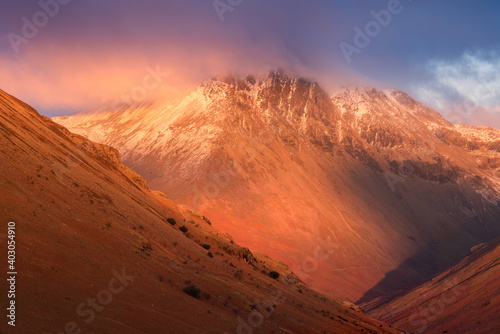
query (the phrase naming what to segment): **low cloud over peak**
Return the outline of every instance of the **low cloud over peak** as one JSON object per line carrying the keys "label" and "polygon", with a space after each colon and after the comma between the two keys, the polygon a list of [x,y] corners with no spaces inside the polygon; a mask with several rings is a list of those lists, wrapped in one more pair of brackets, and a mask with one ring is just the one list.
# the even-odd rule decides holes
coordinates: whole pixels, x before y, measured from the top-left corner
{"label": "low cloud over peak", "polygon": [[[173,96],[213,76],[229,73],[244,75],[248,73],[265,73],[276,67],[316,81],[331,92],[338,88],[357,84],[381,87],[394,87],[421,97],[443,112],[444,106],[463,98],[479,106],[494,107],[497,99],[492,96],[481,100],[467,95],[479,79],[498,85],[498,71],[490,69],[493,63],[484,53],[467,53],[467,50],[498,50],[500,46],[496,32],[500,29],[500,23],[495,15],[500,9],[500,3],[476,4],[446,0],[435,2],[400,0],[384,0],[367,2],[312,0],[307,2],[291,0],[257,1],[200,0],[174,1],[90,0],[86,1],[44,0],[33,2],[6,0],[4,6],[9,9],[0,13],[0,81],[3,89],[21,98],[48,115],[67,114],[101,105],[134,93],[144,99]],[[371,40],[347,62],[340,46],[346,43],[355,45],[356,31],[363,31]],[[168,73],[159,84],[145,93],[143,87],[151,68]],[[397,8],[389,19],[380,17],[391,8]],[[440,102],[432,103],[430,96],[436,93]],[[452,66],[459,66],[460,73],[453,73]],[[487,76],[496,71],[497,77]]]}
{"label": "low cloud over peak", "polygon": [[442,112],[449,120],[459,123],[467,123],[475,125],[483,124],[500,128],[500,54],[495,52],[466,52],[457,59],[449,60],[437,59],[429,61],[426,69],[431,75],[431,81],[416,85],[414,89],[419,99]]}

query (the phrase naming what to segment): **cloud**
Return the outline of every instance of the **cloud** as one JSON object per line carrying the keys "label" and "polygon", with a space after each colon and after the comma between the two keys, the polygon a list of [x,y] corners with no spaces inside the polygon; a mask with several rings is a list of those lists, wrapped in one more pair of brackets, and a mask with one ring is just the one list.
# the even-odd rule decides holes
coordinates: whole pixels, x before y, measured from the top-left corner
{"label": "cloud", "polygon": [[[226,11],[222,23],[211,1],[178,2],[174,1],[161,2],[149,0],[140,3],[129,0],[121,2],[119,6],[109,6],[109,1],[90,1],[72,2],[60,8],[59,14],[53,17],[27,45],[20,45],[20,52],[14,55],[5,35],[0,40],[0,88],[26,101],[47,115],[66,114],[108,103],[128,94],[142,84],[148,68],[159,68],[170,75],[158,87],[147,92],[147,99],[164,98],[178,94],[213,76],[229,74],[265,73],[272,69],[282,68],[294,74],[318,81],[329,90],[337,86],[367,81],[362,75],[346,68],[338,53],[334,39],[341,29],[334,29],[337,21],[328,19],[328,2],[316,0],[314,5],[280,0],[275,3],[243,1],[231,11]],[[5,31],[21,32],[22,16],[30,17],[41,8],[37,6],[25,6],[13,2],[13,12],[17,17],[3,21]],[[322,16],[321,24],[316,20]]]}
{"label": "cloud", "polygon": [[211,46],[203,42],[170,39],[164,46],[154,46],[154,54],[117,45],[93,47],[68,47],[58,44],[49,44],[25,50],[23,54],[14,61],[9,57],[0,55],[0,81],[3,89],[43,110],[66,110],[70,112],[91,108],[113,101],[131,93],[143,84],[145,78],[152,69],[170,73],[153,89],[148,90],[145,99],[152,100],[171,97],[214,76],[230,73],[237,75],[266,72],[273,68],[284,68],[302,74],[307,74],[308,70],[284,50],[280,47],[279,43],[271,40],[264,40],[245,46],[237,43],[225,45],[215,43]]}
{"label": "cloud", "polygon": [[[491,5],[484,7],[474,4],[458,4],[450,0],[438,3],[414,2],[404,3],[406,10],[395,18],[352,64],[346,64],[338,43],[352,40],[355,26],[363,26],[373,18],[369,11],[387,8],[387,1],[374,2],[317,0],[231,1],[232,9],[225,12],[222,22],[211,1],[101,0],[71,1],[64,5],[28,43],[20,45],[20,52],[15,54],[6,36],[10,32],[22,34],[23,16],[31,20],[41,9],[38,2],[5,0],[8,10],[0,12],[0,88],[29,103],[46,115],[60,115],[100,106],[135,92],[140,92],[150,68],[170,73],[159,85],[143,94],[145,99],[170,98],[212,77],[227,74],[265,73],[272,69],[281,68],[293,74],[317,81],[329,92],[356,84],[409,90],[441,111],[460,101],[467,101],[477,106],[494,107],[499,101],[476,86],[478,82],[487,82],[485,87],[498,89],[498,58],[493,54],[469,53],[452,61],[447,60],[462,52],[463,44],[471,45],[470,41],[463,42],[465,31],[470,34],[469,39],[482,43],[475,45],[480,50],[499,42],[494,27],[499,24]],[[478,20],[489,23],[490,29],[484,31],[463,20],[475,11]],[[411,83],[428,79],[419,68],[422,63],[432,79],[415,87]],[[438,59],[433,51],[442,46],[445,51]],[[447,15],[447,27],[443,27],[442,12]],[[446,28],[446,34],[436,34],[437,28]],[[451,5],[456,11],[450,12]]]}
{"label": "cloud", "polygon": [[418,99],[440,111],[449,120],[456,123],[466,123],[476,125],[488,125],[500,128],[500,54],[493,52],[467,52],[457,59],[451,60],[432,60],[427,63],[426,69],[431,75],[431,80],[424,83],[419,83],[412,88]]}
{"label": "cloud", "polygon": [[445,62],[441,61],[431,62],[430,66],[433,68],[438,83],[443,86],[451,88],[466,99],[480,106],[492,106],[500,104],[500,68],[500,56],[495,56],[485,57],[480,54],[474,54],[465,53],[459,61],[451,62]]}

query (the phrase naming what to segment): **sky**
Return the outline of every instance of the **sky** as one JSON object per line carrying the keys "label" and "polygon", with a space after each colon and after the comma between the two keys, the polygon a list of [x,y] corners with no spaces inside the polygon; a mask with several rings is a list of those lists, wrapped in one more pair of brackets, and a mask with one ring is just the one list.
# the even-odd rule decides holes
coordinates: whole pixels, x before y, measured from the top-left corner
{"label": "sky", "polygon": [[341,88],[359,85],[400,89],[422,102],[436,109],[453,122],[500,127],[500,1],[444,0],[210,0],[2,0],[2,10],[0,14],[0,88],[27,102],[47,116],[65,115],[98,107],[116,101],[137,101],[172,98],[214,76],[229,74],[240,75],[265,73],[278,68],[320,83],[331,94]]}

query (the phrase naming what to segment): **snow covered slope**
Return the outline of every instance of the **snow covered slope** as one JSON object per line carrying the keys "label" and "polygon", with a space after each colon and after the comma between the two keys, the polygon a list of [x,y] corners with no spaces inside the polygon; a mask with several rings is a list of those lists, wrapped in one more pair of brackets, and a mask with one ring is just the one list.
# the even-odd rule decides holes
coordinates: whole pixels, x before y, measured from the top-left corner
{"label": "snow covered slope", "polygon": [[[264,333],[356,333],[360,331],[376,333],[398,333],[395,329],[367,317],[351,305],[322,296],[298,280],[285,265],[262,254],[254,253],[236,244],[229,236],[214,229],[209,220],[174,203],[158,192],[150,190],[140,176],[121,164],[118,152],[112,148],[91,142],[42,116],[29,106],[0,90],[0,218],[3,228],[11,221],[16,223],[16,265],[18,269],[16,285],[16,326],[14,332],[4,319],[0,325],[0,333],[186,333],[235,333],[257,331]],[[0,234],[2,253],[7,254],[7,237],[5,228]],[[3,276],[1,288],[8,292],[7,282]],[[279,272],[279,277],[269,275],[273,271]]]}
{"label": "snow covered slope", "polygon": [[364,301],[432,276],[460,260],[472,246],[500,234],[500,187],[500,131],[488,128],[473,128],[451,124],[438,114],[399,91],[380,91],[370,88],[349,89],[330,97],[318,84],[280,72],[273,72],[265,76],[241,78],[223,77],[203,84],[176,101],[161,101],[148,105],[116,106],[100,111],[53,119],[59,123],[95,141],[113,146],[123,155],[124,163],[144,176],[151,187],[165,192],[170,198],[212,217],[215,226],[233,235],[238,242],[253,249],[264,251],[289,264],[298,276],[325,292],[334,295]]}

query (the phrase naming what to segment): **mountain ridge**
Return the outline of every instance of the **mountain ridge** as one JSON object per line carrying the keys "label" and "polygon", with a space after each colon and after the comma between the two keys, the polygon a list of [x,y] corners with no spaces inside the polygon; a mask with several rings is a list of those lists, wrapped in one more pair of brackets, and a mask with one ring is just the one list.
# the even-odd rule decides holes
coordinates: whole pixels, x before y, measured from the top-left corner
{"label": "mountain ridge", "polygon": [[[23,333],[72,331],[144,333],[162,333],[166,330],[177,333],[211,333],[252,331],[250,330],[323,333],[327,332],[354,333],[361,329],[378,333],[394,333],[399,332],[385,324],[368,318],[359,310],[346,303],[330,299],[312,290],[299,280],[286,265],[236,244],[231,237],[212,228],[209,219],[174,203],[164,195],[149,189],[136,174],[121,164],[119,155],[114,149],[88,141],[40,115],[31,107],[0,90],[0,216],[4,222],[14,222],[16,226],[16,265],[19,269],[16,284],[16,329]],[[1,322],[0,331],[8,330],[6,322]],[[2,248],[8,246],[1,240]]]}
{"label": "mountain ridge", "polygon": [[[474,128],[475,137],[464,136],[465,128],[454,125],[402,92],[371,89],[348,90],[331,97],[315,83],[278,72],[263,77],[229,78],[202,84],[176,103],[134,107],[104,114],[79,116],[54,119],[75,132],[116,147],[122,154],[127,165],[138,171],[152,184],[180,202],[216,219],[219,229],[229,232],[238,242],[257,250],[270,249],[271,255],[289,264],[300,277],[314,284],[325,293],[357,300],[367,293],[368,298],[434,275],[440,270],[459,261],[473,245],[483,242],[500,233],[496,220],[499,214],[499,156],[500,130]],[[317,259],[318,240],[323,244],[341,246],[330,248],[326,260]],[[378,288],[378,283],[387,280],[386,274],[395,269],[398,274]],[[330,281],[336,281],[339,286],[331,287]]]}
{"label": "mountain ridge", "polygon": [[499,274],[500,239],[498,238],[487,243],[478,245],[471,249],[469,255],[456,265],[428,281],[392,296],[387,296],[373,301],[366,305],[367,313],[373,316],[406,330],[418,333],[468,332],[481,333],[493,333],[498,329],[500,322],[497,316],[500,305],[498,298],[500,291],[497,278]]}

